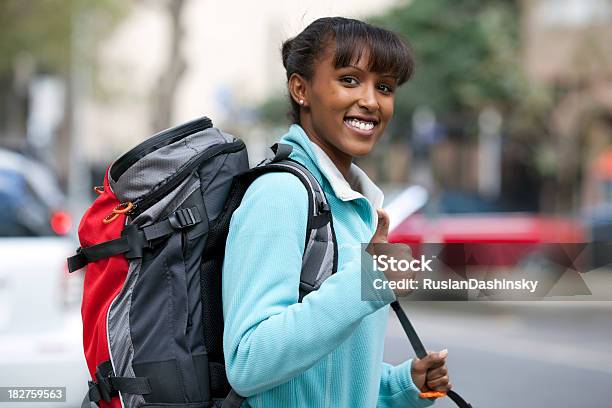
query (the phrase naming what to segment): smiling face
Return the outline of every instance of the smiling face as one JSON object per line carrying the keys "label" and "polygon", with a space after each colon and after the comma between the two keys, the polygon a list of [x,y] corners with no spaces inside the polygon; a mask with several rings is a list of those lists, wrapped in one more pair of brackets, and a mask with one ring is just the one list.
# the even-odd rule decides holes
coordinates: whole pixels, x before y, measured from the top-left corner
{"label": "smiling face", "polygon": [[334,63],[335,46],[329,44],[314,63],[312,79],[307,80],[297,75],[289,80],[289,85],[292,96],[297,101],[303,100],[300,111],[300,123],[310,139],[324,150],[342,173],[346,175],[353,158],[367,155],[379,139],[393,114],[394,96],[397,80],[393,75],[369,71],[369,52],[365,51],[359,59],[346,66],[335,68]]}

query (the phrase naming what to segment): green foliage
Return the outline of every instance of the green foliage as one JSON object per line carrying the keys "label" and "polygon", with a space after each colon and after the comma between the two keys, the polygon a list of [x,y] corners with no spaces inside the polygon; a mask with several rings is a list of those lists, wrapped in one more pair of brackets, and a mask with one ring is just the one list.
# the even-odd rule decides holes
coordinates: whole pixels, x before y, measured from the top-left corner
{"label": "green foliage", "polygon": [[94,41],[110,31],[114,25],[129,9],[130,2],[118,0],[1,0],[0,5],[0,52],[3,56],[0,60],[0,77],[11,76],[15,61],[23,56],[33,59],[39,69],[65,74],[69,68],[72,45],[71,37],[75,24],[82,24],[90,37]]}
{"label": "green foliage", "polygon": [[514,126],[516,113],[538,115],[547,104],[546,91],[531,85],[525,75],[523,67],[520,31],[520,9],[517,1],[505,0],[464,0],[460,2],[449,0],[415,0],[369,20],[375,24],[383,26],[401,34],[410,44],[415,56],[416,66],[414,77],[398,91],[396,97],[396,128],[409,128],[412,113],[417,106],[427,106],[434,110],[439,120],[467,130],[475,127],[477,115],[485,107],[494,106],[502,113],[510,127]]}
{"label": "green foliage", "polygon": [[259,107],[258,112],[259,118],[265,123],[281,125],[289,123],[289,113],[291,109],[289,99],[286,95],[276,95],[269,98]]}

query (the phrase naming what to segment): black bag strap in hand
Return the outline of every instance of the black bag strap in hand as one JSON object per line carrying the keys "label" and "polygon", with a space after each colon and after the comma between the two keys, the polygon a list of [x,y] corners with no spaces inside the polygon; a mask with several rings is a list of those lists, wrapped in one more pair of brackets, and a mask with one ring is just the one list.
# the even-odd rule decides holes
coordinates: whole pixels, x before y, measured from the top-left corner
{"label": "black bag strap in hand", "polygon": [[[427,352],[417,333],[398,301],[396,300],[390,304],[397,316],[414,350],[417,357],[421,359],[427,356]],[[458,394],[451,390],[445,393],[459,408],[472,408],[471,404],[466,401]]]}

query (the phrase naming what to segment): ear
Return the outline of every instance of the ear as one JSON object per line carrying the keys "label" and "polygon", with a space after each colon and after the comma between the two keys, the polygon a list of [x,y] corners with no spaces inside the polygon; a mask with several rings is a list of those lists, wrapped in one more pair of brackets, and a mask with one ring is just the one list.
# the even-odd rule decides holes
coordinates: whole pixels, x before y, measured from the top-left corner
{"label": "ear", "polygon": [[295,73],[290,76],[288,83],[288,88],[292,99],[299,105],[303,107],[308,106],[308,102],[307,81],[300,75]]}

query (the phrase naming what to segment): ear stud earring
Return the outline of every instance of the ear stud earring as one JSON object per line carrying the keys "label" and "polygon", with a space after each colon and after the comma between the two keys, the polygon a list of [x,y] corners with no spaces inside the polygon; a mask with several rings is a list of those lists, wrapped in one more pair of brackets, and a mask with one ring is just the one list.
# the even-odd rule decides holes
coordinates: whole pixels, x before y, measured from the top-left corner
{"label": "ear stud earring", "polygon": [[303,105],[304,104],[304,100],[300,99],[299,102],[300,105]]}

